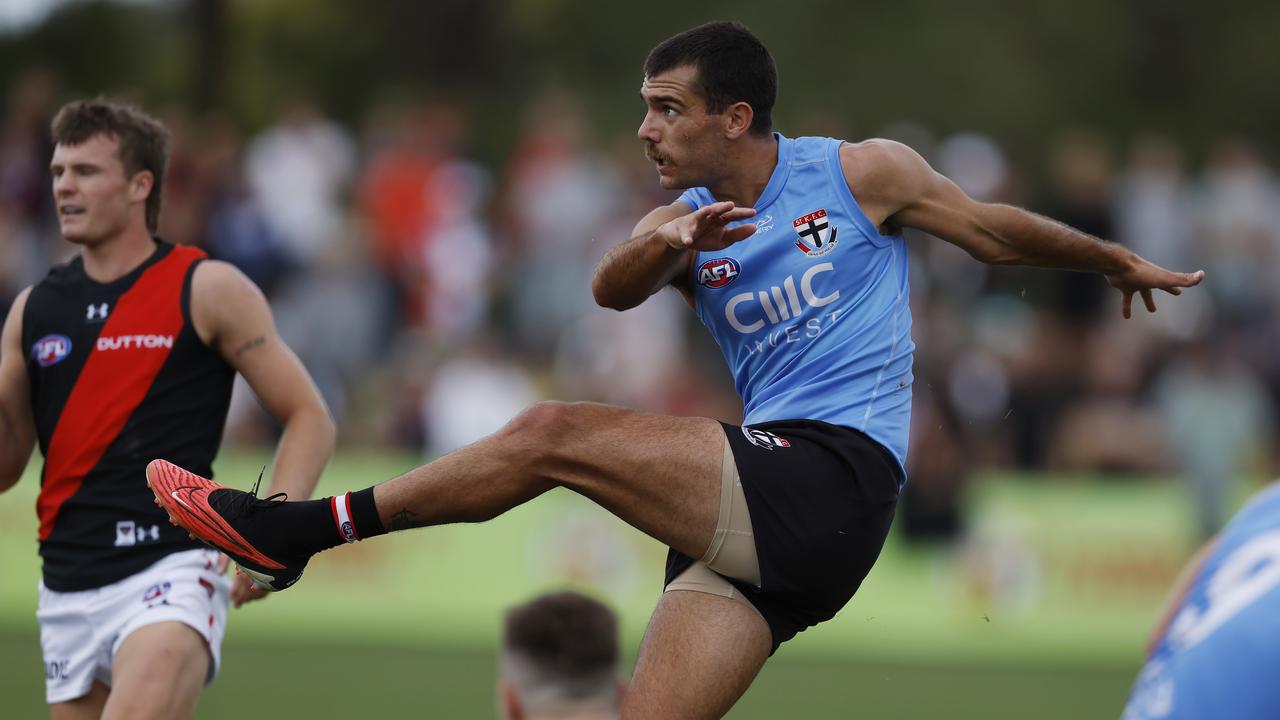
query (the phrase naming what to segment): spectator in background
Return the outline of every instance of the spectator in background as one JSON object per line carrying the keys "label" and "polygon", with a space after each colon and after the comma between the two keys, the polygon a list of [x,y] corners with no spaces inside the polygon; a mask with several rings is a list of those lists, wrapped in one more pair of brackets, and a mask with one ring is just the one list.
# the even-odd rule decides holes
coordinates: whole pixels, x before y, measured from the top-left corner
{"label": "spectator in background", "polygon": [[203,162],[204,147],[200,121],[182,104],[166,107],[160,118],[171,134],[171,154],[165,182],[165,211],[158,234],[175,244],[205,247],[209,205],[214,189]]}
{"label": "spectator in background", "polygon": [[601,720],[618,717],[621,696],[626,685],[619,675],[619,642],[616,616],[605,605],[587,596],[573,592],[561,592],[542,596],[510,610],[505,617],[500,655],[497,693],[500,713],[507,720],[572,719],[579,720]]}
{"label": "spectator in background", "polygon": [[274,295],[278,284],[286,276],[290,260],[287,250],[273,233],[263,210],[246,185],[242,161],[242,138],[234,122],[227,117],[214,115],[204,121],[200,163],[209,180],[209,211],[205,233],[207,251],[215,258],[230,262],[243,272],[270,297]]}
{"label": "spectator in background", "polygon": [[[322,113],[309,99],[298,98],[286,105],[278,122],[251,140],[246,150],[244,171],[251,198],[239,203],[246,230],[261,234],[284,254],[286,272],[279,277],[272,296],[281,335],[310,370],[324,398],[340,425],[347,408],[350,383],[365,372],[377,346],[380,299],[366,289],[377,284],[371,273],[361,236],[352,231],[346,193],[356,166],[356,148],[343,128]],[[263,258],[268,268],[275,257]],[[256,226],[259,218],[266,227]]]}
{"label": "spectator in background", "polygon": [[623,192],[618,174],[592,151],[585,118],[578,99],[564,90],[551,90],[540,97],[528,111],[523,132],[508,167],[506,197],[507,227],[521,271],[514,278],[514,313],[516,335],[524,349],[540,359],[550,358],[562,330],[592,305],[588,281],[596,258],[591,245],[617,218]]}
{"label": "spectator in background", "polygon": [[[1277,283],[1280,278],[1280,191],[1280,185],[1253,145],[1239,138],[1222,138],[1214,144],[1199,192],[1196,223],[1196,253],[1209,271],[1221,273],[1211,289],[1219,319],[1235,327],[1263,335],[1268,318],[1275,317],[1275,303],[1280,300]],[[1276,355],[1269,347],[1243,347],[1259,361]]]}
{"label": "spectator in background", "polygon": [[452,156],[445,159],[432,175],[427,191],[433,197],[438,208],[436,219],[422,239],[420,254],[414,258],[426,282],[420,311],[430,336],[438,344],[446,346],[459,342],[479,331],[488,314],[495,257],[495,245],[489,226],[481,214],[489,195],[491,182],[489,175],[480,165],[457,156]]}
{"label": "spectator in background", "polygon": [[[1111,189],[1114,170],[1111,152],[1100,135],[1090,130],[1074,130],[1058,138],[1051,150],[1049,174],[1049,193],[1041,209],[1046,214],[1096,237],[1115,238],[1111,208]],[[1050,300],[1053,308],[1075,326],[1092,324],[1100,318],[1110,292],[1103,278],[1089,273],[1062,273],[1054,276],[1053,282],[1058,292]]]}
{"label": "spectator in background", "polygon": [[1180,148],[1167,137],[1151,134],[1137,138],[1132,148],[1128,165],[1117,180],[1113,197],[1117,240],[1156,263],[1175,266],[1191,262],[1191,196],[1184,168],[1184,159]]}
{"label": "spectator in background", "polygon": [[1241,361],[1241,343],[1235,333],[1223,332],[1188,347],[1160,378],[1156,394],[1174,459],[1191,496],[1201,538],[1209,538],[1223,526],[1232,489],[1250,461],[1260,459],[1274,428],[1273,410],[1267,401],[1265,387],[1255,372]]}
{"label": "spectator in background", "polygon": [[57,77],[48,70],[31,70],[19,77],[8,94],[4,116],[0,124],[0,308],[7,308],[21,288],[37,281],[52,259],[53,247],[45,238],[58,236],[48,188],[48,159],[54,150],[47,133],[47,125],[52,116],[58,83]]}
{"label": "spectator in background", "polygon": [[477,335],[461,347],[439,366],[429,380],[421,407],[421,425],[425,434],[424,453],[432,457],[447,453],[479,440],[496,431],[527,407],[541,399],[533,382],[526,370],[513,360],[496,337]]}
{"label": "spectator in background", "polygon": [[1161,418],[1148,403],[1141,402],[1143,383],[1149,371],[1152,340],[1142,331],[1145,326],[1127,327],[1117,322],[1103,322],[1080,345],[1079,355],[1081,385],[1061,413],[1048,460],[1051,467],[1082,472],[1105,472],[1121,474],[1149,473],[1168,470],[1169,450],[1162,432]]}
{"label": "spectator in background", "polygon": [[367,227],[374,260],[384,277],[395,322],[388,335],[400,327],[419,328],[429,323],[430,281],[427,265],[435,227],[442,221],[454,226],[462,219],[471,220],[479,210],[488,182],[475,182],[476,177],[458,175],[465,183],[462,208],[451,208],[450,171],[441,172],[456,165],[463,138],[463,119],[455,103],[445,100],[416,102],[405,106],[390,104],[376,108],[368,117],[365,142],[369,153],[357,183],[357,210]]}
{"label": "spectator in background", "polygon": [[262,209],[273,233],[289,251],[293,261],[304,267],[314,262],[344,229],[343,195],[354,171],[355,149],[344,129],[324,116],[310,100],[298,98],[285,108],[276,124],[268,128],[250,142],[246,157],[246,170],[248,186]]}

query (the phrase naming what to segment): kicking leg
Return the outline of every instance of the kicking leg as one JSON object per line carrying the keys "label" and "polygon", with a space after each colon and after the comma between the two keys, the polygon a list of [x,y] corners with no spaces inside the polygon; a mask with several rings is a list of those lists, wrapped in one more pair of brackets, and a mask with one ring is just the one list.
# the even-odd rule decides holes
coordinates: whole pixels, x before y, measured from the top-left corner
{"label": "kicking leg", "polygon": [[547,402],[533,406],[494,435],[376,487],[374,495],[380,517],[388,530],[456,522],[480,522],[494,517],[554,487],[567,487],[589,498],[638,529],[685,554],[699,558],[707,549],[717,525],[721,494],[721,465],[725,440],[723,428],[714,420],[653,415],[600,404]]}
{"label": "kicking leg", "polygon": [[531,407],[492,436],[366,491],[335,499],[294,503],[257,499],[245,492],[229,489],[157,459],[147,467],[147,482],[172,518],[200,539],[229,554],[263,586],[278,590],[291,586],[312,554],[341,543],[344,534],[353,539],[372,534],[361,517],[379,521],[385,530],[488,520],[553,488],[566,487],[588,497],[633,526],[686,555],[699,558],[707,551],[716,530],[721,501],[725,434],[715,420],[654,415],[599,404],[543,402]]}
{"label": "kicking leg", "polygon": [[685,718],[694,719],[723,717],[744,693],[761,669],[771,650],[771,634],[768,626],[756,611],[740,601],[708,593],[676,590],[664,593],[651,619],[641,646],[633,678],[623,700],[622,717],[627,720]]}

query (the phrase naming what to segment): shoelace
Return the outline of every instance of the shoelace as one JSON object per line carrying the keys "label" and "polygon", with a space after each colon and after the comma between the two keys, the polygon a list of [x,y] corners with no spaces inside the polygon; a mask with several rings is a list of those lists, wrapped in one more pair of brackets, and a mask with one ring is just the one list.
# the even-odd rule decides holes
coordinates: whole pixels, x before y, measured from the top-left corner
{"label": "shoelace", "polygon": [[256,509],[277,507],[287,501],[288,495],[284,492],[280,492],[265,498],[258,498],[257,494],[265,471],[265,465],[250,492],[235,495],[232,499],[228,509],[242,516],[252,515]]}

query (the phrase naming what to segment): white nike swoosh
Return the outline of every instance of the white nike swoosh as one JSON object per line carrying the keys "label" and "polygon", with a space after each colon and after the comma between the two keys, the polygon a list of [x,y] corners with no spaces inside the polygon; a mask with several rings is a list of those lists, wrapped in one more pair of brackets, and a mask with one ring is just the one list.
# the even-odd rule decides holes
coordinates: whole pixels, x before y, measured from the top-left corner
{"label": "white nike swoosh", "polygon": [[190,510],[195,510],[191,506],[186,503],[182,499],[179,495],[178,491],[171,491],[171,495],[174,499],[185,507]]}

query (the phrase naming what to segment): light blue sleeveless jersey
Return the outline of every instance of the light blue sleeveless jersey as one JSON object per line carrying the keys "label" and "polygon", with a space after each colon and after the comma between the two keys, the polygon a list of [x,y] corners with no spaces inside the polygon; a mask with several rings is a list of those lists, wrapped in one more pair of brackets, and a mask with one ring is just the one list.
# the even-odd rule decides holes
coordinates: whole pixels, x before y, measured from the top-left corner
{"label": "light blue sleeveless jersey", "polygon": [[[788,139],[776,133],[779,163],[755,206],[757,234],[720,252],[699,252],[692,267],[697,313],[716,339],[732,371],[745,408],[744,425],[784,419],[819,420],[860,430],[888,448],[901,464],[905,464],[910,420],[913,351],[906,247],[901,235],[883,236],[860,209],[845,180],[839,161],[840,139],[809,137]],[[706,188],[692,188],[679,198],[696,209],[716,201]]]}
{"label": "light blue sleeveless jersey", "polygon": [[1122,720],[1182,720],[1191,719],[1238,720],[1280,717],[1280,484],[1263,491],[1240,512],[1220,534],[1163,637],[1138,676]]}

